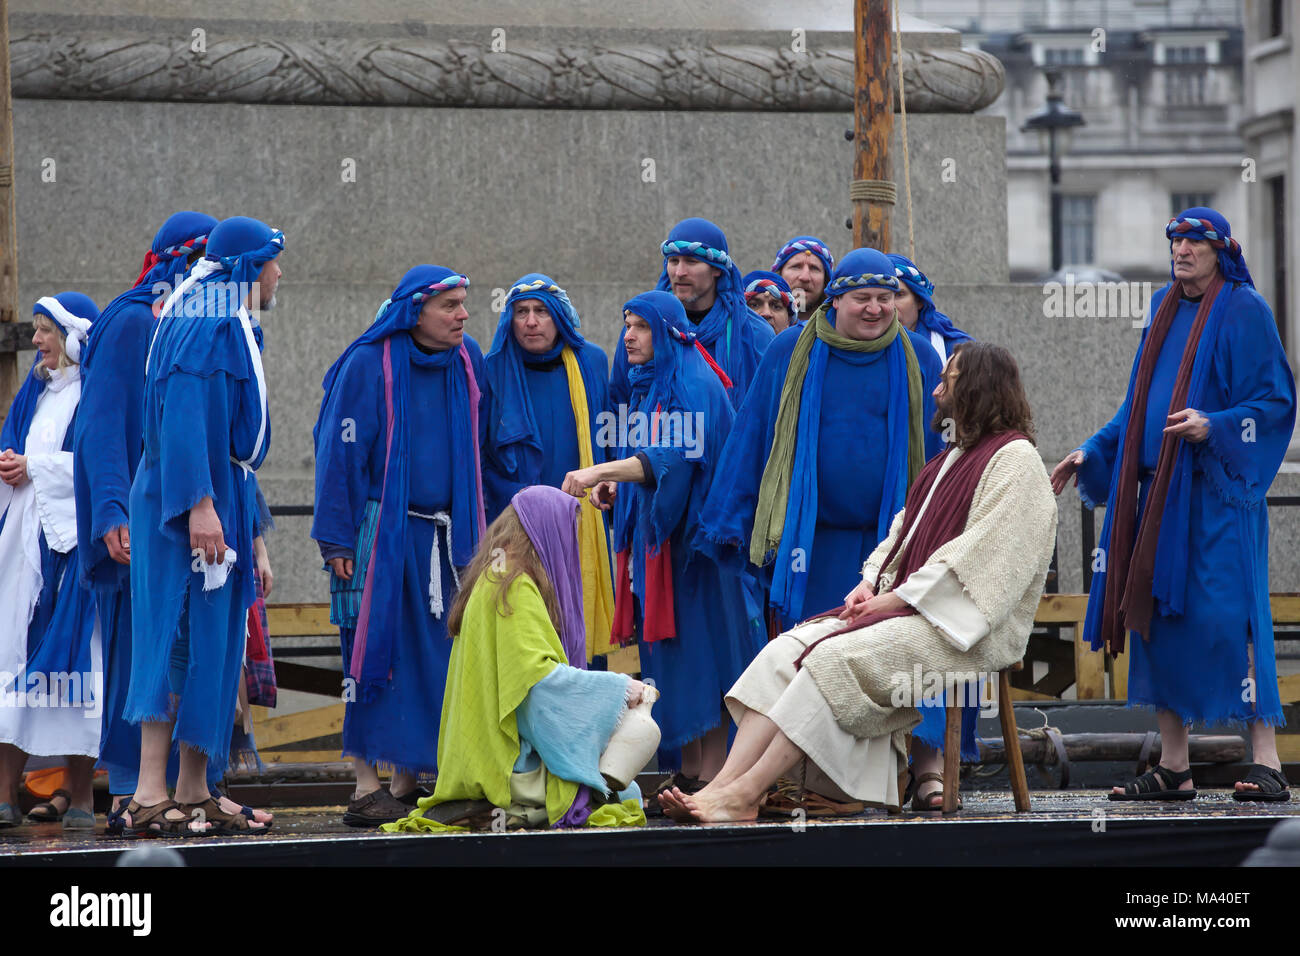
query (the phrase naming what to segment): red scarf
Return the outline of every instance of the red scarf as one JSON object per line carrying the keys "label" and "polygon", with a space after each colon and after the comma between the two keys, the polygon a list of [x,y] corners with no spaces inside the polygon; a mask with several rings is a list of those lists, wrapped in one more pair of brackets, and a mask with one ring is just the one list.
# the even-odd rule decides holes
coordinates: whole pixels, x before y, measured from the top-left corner
{"label": "red scarf", "polygon": [[[893,546],[881,566],[882,570],[889,567],[902,547],[894,588],[904,583],[913,572],[924,566],[935,551],[961,534],[966,525],[975,491],[993,455],[1011,441],[1027,437],[1014,430],[987,434],[961,455],[944,476],[942,486],[921,515],[922,507],[945,461],[952,452],[951,446],[924,466],[906,495],[904,522]],[[882,621],[917,613],[913,607],[907,605],[902,609],[872,613],[812,643],[795,662],[798,669],[811,650],[824,640],[874,625]],[[818,617],[837,614],[843,610],[842,606]]]}

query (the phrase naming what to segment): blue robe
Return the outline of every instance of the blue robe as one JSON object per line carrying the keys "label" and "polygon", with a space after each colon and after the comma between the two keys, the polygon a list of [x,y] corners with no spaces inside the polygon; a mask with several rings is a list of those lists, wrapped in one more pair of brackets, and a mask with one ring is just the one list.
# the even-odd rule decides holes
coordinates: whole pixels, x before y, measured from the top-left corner
{"label": "blue robe", "polygon": [[[461,357],[443,352],[427,354],[410,344],[410,364],[408,510],[402,567],[375,566],[374,574],[402,576],[390,679],[371,700],[348,700],[343,729],[343,754],[413,773],[436,772],[439,726],[452,643],[447,632],[447,617],[457,590],[446,533],[431,520],[410,515],[452,511],[454,472],[447,451],[452,441],[447,411],[441,399]],[[358,345],[342,366],[320,416],[316,487],[346,488],[348,500],[362,503],[364,512],[349,517],[343,508],[318,509],[313,535],[323,547],[350,551],[354,557],[354,581],[359,582],[373,546],[374,523],[384,479],[386,415],[381,341]],[[444,606],[441,618],[430,611],[429,580],[435,532],[437,536]],[[356,618],[354,608],[349,621],[346,611],[338,622],[345,672],[352,657]],[[464,339],[478,381],[483,381],[483,360],[478,345],[467,334]],[[345,431],[344,420],[351,419],[354,428]],[[335,618],[343,608],[336,599]]]}
{"label": "blue robe", "polygon": [[[255,600],[253,537],[257,518],[256,483],[231,456],[247,461],[254,453],[262,419],[259,388],[241,324],[236,317],[220,314],[197,317],[171,316],[158,328],[144,391],[144,451],[132,487],[130,502],[132,621],[132,669],[124,716],[132,723],[163,721],[169,718],[169,694],[181,695],[172,736],[223,766],[228,756],[238,687],[246,646],[246,612]],[[238,556],[223,587],[205,592],[203,571],[193,569],[188,524],[190,507],[210,495],[227,544]],[[249,466],[259,468],[270,446],[269,418],[262,446]]]}
{"label": "blue robe", "polygon": [[[522,488],[538,484],[559,487],[567,473],[580,467],[578,439],[565,368],[559,351],[564,344],[541,356],[523,355],[524,379],[538,433],[510,443],[502,439],[503,408],[501,395],[493,387],[496,364],[509,361],[508,354],[491,355],[485,362],[486,371],[480,415],[484,423],[483,470],[486,517],[490,524]],[[598,416],[608,408],[608,361],[602,349],[592,343],[584,343],[577,355],[586,392],[591,440],[594,445],[599,431]],[[593,461],[599,463],[608,460],[608,449],[594,446]]]}
{"label": "blue robe", "polygon": [[[703,454],[688,458],[686,448],[639,445],[624,448],[627,455],[643,452],[650,461],[654,485],[622,485],[619,494],[628,496],[626,505],[645,518],[621,540],[616,529],[616,547],[631,549],[635,593],[642,598],[644,583],[645,527],[669,530],[676,637],[639,645],[642,677],[653,681],[662,694],[654,715],[662,734],[659,756],[660,767],[677,767],[680,747],[723,724],[722,698],[761,649],[766,639],[761,619],[752,616],[746,604],[742,579],[738,571],[723,568],[694,549],[699,516],[713,472],[723,466],[722,450],[734,416],[726,392],[716,374],[694,354],[683,350],[682,393],[682,407],[704,414]],[[654,412],[644,388],[632,393],[632,404],[647,415]],[[638,626],[644,621],[644,608],[638,608]],[[678,347],[656,343],[656,350]]]}
{"label": "blue robe", "polygon": [[[817,444],[817,515],[811,550],[802,558],[807,577],[803,602],[788,615],[778,611],[784,630],[801,620],[843,604],[845,596],[860,583],[863,564],[890,529],[879,522],[885,478],[882,451],[888,444],[888,424],[884,399],[889,393],[888,350],[862,354],[830,347],[825,374]],[[766,354],[722,456],[729,466],[705,506],[700,544],[728,566],[757,576],[765,590],[772,585],[774,563],[758,569],[748,562],[749,544],[763,471],[770,451],[786,375],[801,329],[791,328],[781,333]],[[915,333],[908,332],[921,371],[926,459],[943,451],[942,437],[929,428],[934,412],[933,392],[941,374],[940,360],[928,341]],[[935,747],[942,747],[945,720],[943,708],[925,708],[914,735]],[[963,722],[963,756],[977,759],[973,714]]]}
{"label": "blue robe", "polygon": [[[1208,322],[1197,351],[1196,368],[1205,370],[1204,386],[1197,395],[1195,370],[1188,404],[1210,419],[1209,437],[1201,443],[1185,443],[1185,467],[1174,469],[1156,554],[1156,601],[1148,639],[1129,633],[1129,705],[1171,710],[1186,724],[1262,721],[1284,725],[1278,691],[1269,593],[1267,493],[1291,438],[1295,416],[1295,383],[1271,311],[1253,287],[1227,282],[1219,293],[1229,300],[1216,336]],[[1181,357],[1198,305],[1182,300],[1156,364],[1148,400],[1142,450],[1139,507],[1144,508]],[[1082,445],[1086,458],[1078,473],[1081,497],[1091,506],[1108,500],[1119,466],[1120,444],[1127,422],[1138,361],[1135,357],[1128,395],[1113,419]],[[1099,622],[1106,575],[1093,575],[1087,631],[1094,649],[1100,647]],[[1248,647],[1254,645],[1256,683],[1248,683]],[[1152,316],[1169,290],[1168,285],[1152,298]],[[1109,548],[1109,513],[1100,544]]]}

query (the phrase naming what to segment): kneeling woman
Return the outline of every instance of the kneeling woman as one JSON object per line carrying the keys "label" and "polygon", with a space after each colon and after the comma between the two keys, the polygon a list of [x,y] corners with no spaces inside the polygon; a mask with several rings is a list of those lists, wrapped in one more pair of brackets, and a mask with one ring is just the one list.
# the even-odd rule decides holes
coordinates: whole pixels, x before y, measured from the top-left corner
{"label": "kneeling woman", "polygon": [[598,767],[603,751],[630,708],[640,704],[646,686],[622,674],[581,670],[568,662],[585,663],[582,575],[578,554],[577,523],[579,501],[554,487],[534,486],[520,491],[493,524],[464,575],[450,614],[448,631],[453,640],[438,740],[438,777],[434,795],[422,800],[408,817],[382,828],[391,832],[441,829],[445,825],[528,827],[643,824],[645,819],[636,785],[612,795]]}

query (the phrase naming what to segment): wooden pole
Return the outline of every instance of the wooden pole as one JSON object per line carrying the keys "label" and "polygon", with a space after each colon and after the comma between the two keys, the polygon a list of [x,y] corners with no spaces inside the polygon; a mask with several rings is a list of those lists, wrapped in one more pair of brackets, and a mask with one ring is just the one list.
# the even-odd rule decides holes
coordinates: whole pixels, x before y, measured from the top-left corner
{"label": "wooden pole", "polygon": [[894,123],[893,92],[895,81],[891,39],[891,0],[855,0],[855,160],[850,195],[854,205],[852,222],[855,247],[867,246],[886,252],[890,251],[890,230],[895,191],[890,150]]}
{"label": "wooden pole", "polygon": [[[14,156],[7,0],[0,0],[0,231],[0,323],[15,323],[18,315],[17,306],[18,284],[16,218],[13,168]],[[0,348],[0,422],[5,417],[20,384],[17,353],[11,348]],[[0,334],[0,342],[13,337]]]}

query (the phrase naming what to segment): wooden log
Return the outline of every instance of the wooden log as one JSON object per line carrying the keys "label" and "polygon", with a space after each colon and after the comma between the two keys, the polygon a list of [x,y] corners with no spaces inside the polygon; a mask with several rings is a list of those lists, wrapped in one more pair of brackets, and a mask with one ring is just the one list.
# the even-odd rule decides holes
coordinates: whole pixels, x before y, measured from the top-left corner
{"label": "wooden log", "polygon": [[[0,0],[0,323],[12,323],[18,320],[18,287],[16,213],[13,169],[14,155],[9,31],[7,0]],[[16,351],[0,351],[0,423],[5,418],[21,383],[21,376]]]}
{"label": "wooden log", "polygon": [[[1145,734],[1139,733],[1082,733],[1061,735],[1070,762],[1090,762],[1101,761],[1134,762],[1138,759]],[[1194,763],[1231,763],[1243,760],[1246,753],[1246,742],[1242,737],[1229,735],[1191,735],[1189,742],[1190,760]],[[1024,762],[1039,764],[1055,762],[1055,750],[1046,739],[1019,737],[1020,751]],[[981,741],[980,756],[983,763],[1006,763],[1002,738]],[[1162,753],[1158,737],[1149,756],[1152,762],[1157,761]]]}
{"label": "wooden log", "polygon": [[[1013,746],[1006,754],[1015,805],[1018,812],[1027,812],[1030,808],[1030,798],[1021,749]],[[1019,739],[1014,713],[1014,707],[999,707],[999,716],[1004,739]],[[999,673],[999,692],[1003,700],[1010,700],[1010,686],[1008,669]]]}
{"label": "wooden log", "polygon": [[[896,84],[891,43],[891,0],[858,0],[855,4],[855,96],[854,100],[855,150],[853,176],[856,181],[893,181],[893,168],[890,149],[894,124],[893,89]],[[890,227],[894,203],[875,199],[854,198],[852,224],[854,247],[869,247],[886,252],[890,252]]]}

